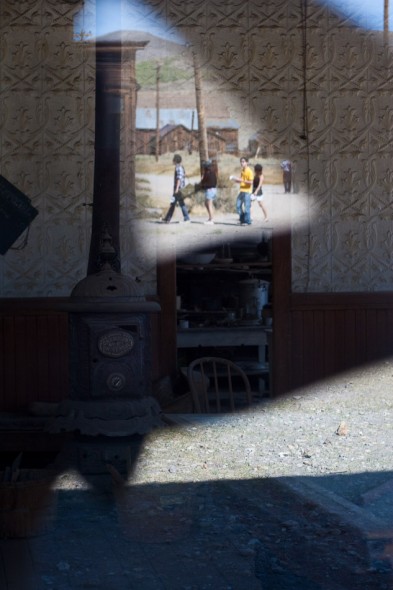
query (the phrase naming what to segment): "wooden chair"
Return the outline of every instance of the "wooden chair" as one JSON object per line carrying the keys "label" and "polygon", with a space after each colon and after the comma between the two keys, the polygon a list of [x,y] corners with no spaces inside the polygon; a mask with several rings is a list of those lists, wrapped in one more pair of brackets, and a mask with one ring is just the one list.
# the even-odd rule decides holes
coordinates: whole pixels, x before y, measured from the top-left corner
{"label": "wooden chair", "polygon": [[224,358],[212,357],[201,357],[191,362],[188,368],[187,375],[196,413],[212,413],[233,412],[237,409],[243,408],[251,405],[252,399],[250,384],[247,376],[243,370],[233,362]]}

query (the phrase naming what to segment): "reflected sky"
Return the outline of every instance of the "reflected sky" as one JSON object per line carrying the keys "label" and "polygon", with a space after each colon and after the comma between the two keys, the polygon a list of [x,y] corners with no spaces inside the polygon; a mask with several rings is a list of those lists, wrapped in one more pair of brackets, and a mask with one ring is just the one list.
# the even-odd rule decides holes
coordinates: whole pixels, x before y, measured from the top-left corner
{"label": "reflected sky", "polygon": [[[80,40],[82,31],[90,38],[110,34],[119,30],[127,30],[148,31],[152,34],[178,42],[186,42],[180,33],[174,29],[168,29],[168,25],[153,8],[141,0],[127,0],[123,3],[121,16],[115,9],[112,0],[97,0],[96,4],[99,8],[96,21],[95,11],[89,11],[83,8],[75,18],[75,38]],[[384,30],[384,18],[385,0],[328,0],[320,3],[328,5],[341,16],[348,19],[355,25],[372,30]],[[387,4],[389,13],[389,30],[393,29],[393,12],[388,1]]]}
{"label": "reflected sky", "polygon": [[127,0],[122,3],[122,8],[121,15],[114,7],[112,0],[97,0],[96,5],[97,11],[88,11],[83,7],[74,19],[74,35],[75,39],[80,39],[87,36],[90,39],[107,35],[121,30],[126,31],[147,31],[153,35],[167,39],[179,43],[185,43],[185,39],[182,36],[174,27],[170,28],[168,25],[152,7],[147,5],[143,1],[135,0]]}
{"label": "reflected sky", "polygon": [[[329,1],[319,4],[326,4],[343,16],[350,19],[355,25],[372,30],[383,30],[384,26],[384,0],[327,0]],[[389,30],[392,30],[393,26],[393,15],[389,14]],[[390,9],[390,0],[388,3],[390,12],[392,12]]]}

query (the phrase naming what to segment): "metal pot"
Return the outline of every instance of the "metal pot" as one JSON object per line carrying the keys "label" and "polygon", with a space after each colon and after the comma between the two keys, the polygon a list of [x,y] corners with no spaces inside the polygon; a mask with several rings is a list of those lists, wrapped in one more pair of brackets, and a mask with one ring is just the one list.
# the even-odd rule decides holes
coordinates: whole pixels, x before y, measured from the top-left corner
{"label": "metal pot", "polygon": [[268,291],[270,283],[259,279],[249,279],[247,280],[243,280],[239,282],[240,292],[240,305],[244,308],[246,317],[252,318],[261,319],[263,307],[268,303]]}

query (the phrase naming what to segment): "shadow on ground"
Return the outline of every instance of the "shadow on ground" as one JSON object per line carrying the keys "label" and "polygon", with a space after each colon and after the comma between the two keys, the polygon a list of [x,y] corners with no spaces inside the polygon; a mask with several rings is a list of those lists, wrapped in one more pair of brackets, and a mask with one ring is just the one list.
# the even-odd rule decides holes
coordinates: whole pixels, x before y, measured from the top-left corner
{"label": "shadow on ground", "polygon": [[[139,485],[126,484],[115,469],[112,474],[83,477],[77,472],[59,474],[57,481],[57,503],[51,526],[44,533],[25,539],[1,540],[2,569],[0,575],[0,587],[5,590],[74,590],[89,588],[105,590],[183,590],[190,589],[239,590],[244,588],[267,590],[381,590],[393,587],[392,564],[391,513],[387,521],[361,506],[361,497],[345,499],[341,491],[379,489],[392,479],[392,473],[384,473],[384,482],[378,474],[324,478],[324,487],[314,478],[290,478],[218,481]],[[336,495],[329,505],[326,499],[331,493]],[[308,483],[314,491],[308,495],[305,491]]]}

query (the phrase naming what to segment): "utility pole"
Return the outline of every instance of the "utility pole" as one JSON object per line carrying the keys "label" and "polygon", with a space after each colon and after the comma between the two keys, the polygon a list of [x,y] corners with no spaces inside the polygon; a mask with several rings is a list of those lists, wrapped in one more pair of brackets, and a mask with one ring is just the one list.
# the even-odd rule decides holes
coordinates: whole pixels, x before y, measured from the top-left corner
{"label": "utility pole", "polygon": [[191,155],[193,151],[193,144],[194,128],[194,124],[195,114],[194,110],[192,110],[191,129],[191,134],[189,146],[189,154]]}
{"label": "utility pole", "polygon": [[389,33],[389,0],[384,0],[384,27],[384,39],[386,45],[388,43]]}
{"label": "utility pole", "polygon": [[202,79],[200,66],[198,57],[194,49],[192,49],[195,83],[196,103],[198,123],[199,151],[200,157],[201,171],[202,173],[202,162],[208,159],[208,146],[207,131],[205,121],[205,115],[203,98],[202,93]]}
{"label": "utility pole", "polygon": [[157,65],[156,82],[156,134],[155,155],[155,160],[158,161],[160,153],[160,64]]}

